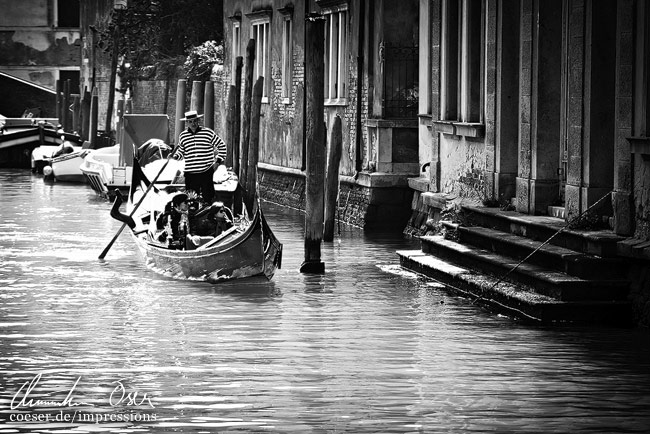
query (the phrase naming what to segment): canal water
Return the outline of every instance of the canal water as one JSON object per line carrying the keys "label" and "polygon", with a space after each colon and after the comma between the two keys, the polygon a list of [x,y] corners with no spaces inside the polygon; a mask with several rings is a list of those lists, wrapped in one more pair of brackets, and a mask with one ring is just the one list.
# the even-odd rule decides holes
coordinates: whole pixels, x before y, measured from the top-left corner
{"label": "canal water", "polygon": [[486,311],[464,299],[450,296],[440,286],[400,269],[395,251],[415,246],[400,236],[370,236],[344,225],[334,243],[323,244],[322,252],[327,271],[323,276],[301,275],[303,214],[267,203],[266,213],[274,232],[284,244],[283,267],[271,281],[251,280],[216,285],[168,279],[145,269],[128,234],[123,233],[102,262],[96,258],[120,226],[108,214],[109,204],[84,185],[45,183],[41,177],[19,170],[1,170],[0,179],[0,433],[21,432],[349,432],[353,433],[404,432],[647,432],[650,428],[650,335],[647,330],[596,328],[551,328],[527,325]]}

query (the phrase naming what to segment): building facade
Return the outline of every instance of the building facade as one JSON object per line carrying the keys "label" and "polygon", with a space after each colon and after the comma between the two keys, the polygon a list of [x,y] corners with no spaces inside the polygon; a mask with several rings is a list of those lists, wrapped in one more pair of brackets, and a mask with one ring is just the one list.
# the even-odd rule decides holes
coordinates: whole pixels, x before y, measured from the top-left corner
{"label": "building facade", "polygon": [[410,181],[421,213],[431,213],[427,203],[439,207],[451,198],[473,198],[488,204],[513,206],[520,213],[557,215],[569,219],[589,211],[611,227],[616,234],[644,239],[649,237],[646,153],[647,143],[648,9],[643,1],[557,0],[421,0],[419,6],[420,38],[419,152],[421,165],[430,162],[430,172]]}
{"label": "building facade", "polygon": [[70,88],[72,93],[79,93],[80,71],[80,30],[79,1],[45,0],[27,0],[23,2],[0,0],[0,66],[1,80],[3,85],[1,114],[8,117],[17,117],[28,115],[55,118],[55,94],[57,80],[63,83],[70,79]]}
{"label": "building facade", "polygon": [[402,229],[410,214],[412,193],[407,180],[419,173],[417,110],[418,75],[417,71],[418,7],[416,0],[402,2],[350,0],[329,0],[298,2],[283,0],[250,1],[224,0],[224,69],[219,91],[222,119],[230,86],[235,84],[236,57],[245,57],[248,40],[255,40],[254,79],[262,75],[265,79],[262,104],[260,140],[260,179],[262,195],[298,208],[304,207],[305,153],[305,90],[305,18],[310,14],[320,14],[325,22],[325,101],[324,105],[326,128],[330,131],[336,116],[341,118],[343,130],[343,150],[340,166],[339,217],[348,223],[369,229]]}
{"label": "building facade", "polygon": [[35,84],[54,90],[57,81],[70,79],[76,89],[79,83],[80,59],[80,28],[79,1],[45,0],[28,0],[21,2],[2,0],[0,4],[0,60],[0,71]]}

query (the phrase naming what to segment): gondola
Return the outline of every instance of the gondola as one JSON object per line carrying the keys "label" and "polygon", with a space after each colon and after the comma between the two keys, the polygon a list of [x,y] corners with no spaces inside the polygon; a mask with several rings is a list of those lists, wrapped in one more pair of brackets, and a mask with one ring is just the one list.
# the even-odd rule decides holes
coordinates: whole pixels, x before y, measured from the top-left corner
{"label": "gondola", "polygon": [[[281,265],[282,245],[274,235],[264,216],[259,199],[255,201],[254,208],[249,216],[244,205],[241,213],[233,213],[232,208],[238,208],[236,201],[239,183],[234,173],[220,174],[220,180],[215,173],[215,193],[219,201],[215,204],[193,205],[189,212],[190,232],[179,240],[161,239],[161,232],[157,223],[161,214],[165,213],[174,197],[185,193],[183,184],[179,182],[184,162],[162,157],[150,163],[142,161],[165,154],[139,150],[138,154],[151,153],[149,157],[135,158],[129,195],[126,205],[127,214],[120,213],[119,208],[124,199],[117,190],[110,215],[127,224],[131,230],[132,236],[148,268],[158,273],[174,278],[204,281],[215,283],[236,279],[260,276],[270,279]],[[209,216],[215,207],[225,210],[230,219],[230,227],[219,232],[211,233]],[[203,233],[197,234],[191,232],[195,225],[202,228]]]}

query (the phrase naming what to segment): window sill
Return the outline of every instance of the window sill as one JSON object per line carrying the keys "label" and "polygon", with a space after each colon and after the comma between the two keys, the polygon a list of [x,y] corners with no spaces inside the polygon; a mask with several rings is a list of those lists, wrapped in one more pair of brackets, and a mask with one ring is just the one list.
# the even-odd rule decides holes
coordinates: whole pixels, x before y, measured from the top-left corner
{"label": "window sill", "polygon": [[650,137],[637,136],[633,137],[626,137],[631,146],[630,151],[634,154],[639,154],[645,157],[645,158],[650,157]]}
{"label": "window sill", "polygon": [[409,119],[405,119],[401,120],[397,119],[392,120],[390,119],[385,119],[369,118],[365,120],[366,127],[381,128],[417,128],[418,126],[417,121]]}
{"label": "window sill", "polygon": [[347,106],[347,99],[345,98],[341,98],[337,99],[327,99],[324,101],[324,105],[327,106]]}
{"label": "window sill", "polygon": [[481,123],[471,123],[452,121],[440,120],[431,121],[433,131],[445,134],[468,137],[479,138],[483,137],[485,132],[485,126]]}

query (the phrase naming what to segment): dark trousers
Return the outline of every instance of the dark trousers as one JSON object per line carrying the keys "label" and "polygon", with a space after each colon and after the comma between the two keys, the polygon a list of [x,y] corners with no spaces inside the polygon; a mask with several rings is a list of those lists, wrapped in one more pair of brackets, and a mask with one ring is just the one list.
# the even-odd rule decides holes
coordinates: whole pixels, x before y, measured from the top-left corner
{"label": "dark trousers", "polygon": [[205,202],[212,204],[214,197],[214,191],[213,176],[214,172],[212,168],[211,168],[203,172],[197,173],[185,173],[185,182],[186,190],[193,190],[202,197]]}

